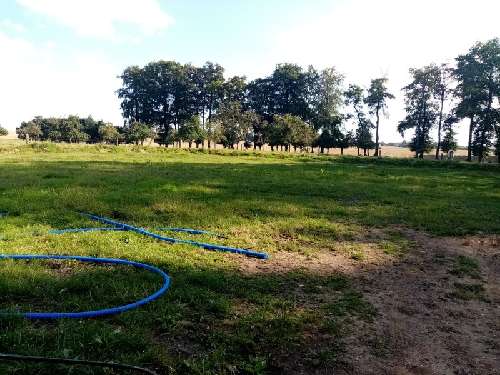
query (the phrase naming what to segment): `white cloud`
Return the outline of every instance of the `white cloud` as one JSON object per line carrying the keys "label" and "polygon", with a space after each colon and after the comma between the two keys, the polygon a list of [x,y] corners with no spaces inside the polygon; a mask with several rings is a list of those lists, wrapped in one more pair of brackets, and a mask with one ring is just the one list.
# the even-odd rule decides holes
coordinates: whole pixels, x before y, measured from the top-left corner
{"label": "white cloud", "polygon": [[57,45],[51,42],[51,48],[47,48],[46,44],[36,45],[21,38],[10,37],[0,31],[0,48],[2,55],[0,62],[0,81],[2,85],[0,92],[0,102],[4,103],[0,111],[0,123],[12,132],[22,122],[30,119],[37,115],[48,116],[65,116],[72,114],[83,116],[93,115],[94,118],[113,122],[117,125],[121,125],[122,120],[119,108],[119,101],[114,92],[120,87],[120,81],[116,77],[121,70],[97,53],[81,53],[58,49]]}
{"label": "white cloud", "polygon": [[157,0],[101,0],[16,0],[19,4],[33,12],[41,14],[59,23],[76,31],[79,35],[110,39],[121,39],[119,29],[120,25],[134,26],[144,35],[150,35],[155,34],[167,28],[172,22],[171,17],[162,10]]}

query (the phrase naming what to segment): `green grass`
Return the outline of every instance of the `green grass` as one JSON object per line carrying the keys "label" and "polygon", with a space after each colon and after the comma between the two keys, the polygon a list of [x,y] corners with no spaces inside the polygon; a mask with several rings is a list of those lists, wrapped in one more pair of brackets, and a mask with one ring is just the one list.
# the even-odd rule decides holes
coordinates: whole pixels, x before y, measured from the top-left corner
{"label": "green grass", "polygon": [[480,269],[479,262],[475,259],[470,257],[464,256],[458,256],[453,267],[450,271],[453,275],[460,277],[468,276],[474,279],[481,279],[480,273]]}
{"label": "green grass", "polygon": [[[271,256],[283,250],[313,258],[320,251],[345,253],[362,262],[363,236],[365,227],[389,228],[393,225],[403,225],[441,235],[458,235],[477,232],[500,233],[500,171],[497,167],[396,159],[367,159],[243,152],[169,150],[154,148],[11,143],[0,146],[0,212],[9,214],[0,216],[0,253],[66,254],[124,258],[153,264],[167,271],[173,279],[171,290],[157,302],[121,315],[95,320],[42,322],[13,319],[0,319],[0,352],[116,361],[149,366],[163,373],[226,374],[259,374],[328,371],[346,349],[341,338],[356,319],[376,320],[376,313],[347,274],[312,274],[304,270],[255,274],[242,272],[238,256],[210,252],[182,245],[169,245],[128,232],[116,232],[49,235],[48,229],[97,225],[78,215],[77,211],[93,212],[147,228],[174,226],[206,229],[225,235],[227,239],[196,236],[200,240],[270,252]],[[73,262],[24,262],[2,261],[0,272],[0,309],[45,311],[93,309],[131,302],[158,288],[156,276],[122,267],[84,265]],[[38,365],[0,364],[0,373],[68,374],[68,368]],[[390,256],[402,256],[410,243],[389,230],[387,236],[375,245]],[[98,370],[81,368],[79,374],[102,374]]]}
{"label": "green grass", "polygon": [[475,284],[463,283],[456,282],[454,285],[454,291],[450,294],[454,298],[465,300],[472,300],[489,301],[485,295],[485,290],[484,286],[480,284]]}

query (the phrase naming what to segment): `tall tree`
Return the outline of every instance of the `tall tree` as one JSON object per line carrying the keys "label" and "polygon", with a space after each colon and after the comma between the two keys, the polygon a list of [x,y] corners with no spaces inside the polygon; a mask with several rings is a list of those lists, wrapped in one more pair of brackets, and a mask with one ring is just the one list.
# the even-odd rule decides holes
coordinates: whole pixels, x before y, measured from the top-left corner
{"label": "tall tree", "polygon": [[364,104],[365,100],[364,95],[364,90],[359,86],[351,83],[345,93],[345,104],[351,108],[352,108],[352,113],[348,113],[347,118],[354,118],[355,122],[357,125],[355,142],[358,149],[358,156],[359,154],[359,149],[363,149],[364,156],[366,156],[368,150],[374,147],[371,131],[373,125],[367,117],[365,113]]}
{"label": "tall tree", "polygon": [[406,118],[398,124],[398,131],[403,135],[406,130],[414,129],[414,136],[410,144],[410,149],[415,152],[416,158],[423,158],[424,153],[429,151],[432,145],[429,133],[431,129],[435,124],[438,116],[439,106],[434,96],[436,82],[438,82],[439,74],[439,68],[433,64],[420,69],[410,69],[413,80],[410,84],[403,88],[405,94]]}
{"label": "tall tree", "polygon": [[375,152],[374,156],[379,156],[379,136],[380,114],[385,112],[387,108],[387,100],[394,99],[394,95],[388,92],[386,85],[388,78],[378,78],[372,80],[370,86],[368,90],[368,94],[365,100],[365,102],[368,106],[370,110],[370,113],[375,114],[376,118],[375,130]]}
{"label": "tall tree", "polygon": [[499,121],[499,108],[494,106],[495,100],[498,102],[500,88],[500,39],[493,39],[484,43],[477,43],[465,54],[457,57],[457,68],[453,71],[458,83],[455,93],[459,100],[456,109],[457,115],[461,118],[469,118],[468,161],[472,161],[472,154],[478,155],[478,161],[482,161],[492,143],[492,138]]}
{"label": "tall tree", "polygon": [[480,65],[479,86],[481,93],[480,112],[479,110],[477,125],[474,131],[473,150],[480,163],[487,156],[490,148],[493,144],[493,140],[496,129],[500,124],[500,39],[494,39],[485,43],[474,46],[472,50],[475,52],[476,58]]}
{"label": "tall tree", "polygon": [[439,159],[439,155],[441,148],[441,134],[445,113],[444,115],[445,101],[448,99],[449,95],[452,91],[450,86],[451,82],[451,77],[453,70],[446,64],[441,64],[438,69],[439,74],[437,74],[437,81],[434,86],[434,96],[439,102],[438,130],[436,150],[435,155],[435,160]]}

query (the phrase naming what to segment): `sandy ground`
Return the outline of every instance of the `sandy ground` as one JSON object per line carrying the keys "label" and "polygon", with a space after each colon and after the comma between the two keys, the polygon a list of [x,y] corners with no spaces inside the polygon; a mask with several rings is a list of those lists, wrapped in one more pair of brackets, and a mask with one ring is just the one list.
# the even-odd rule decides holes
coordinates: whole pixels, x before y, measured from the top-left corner
{"label": "sandy ground", "polygon": [[[500,374],[500,236],[489,236],[461,238],[439,238],[402,228],[397,228],[413,244],[404,256],[389,256],[372,246],[372,241],[381,235],[381,230],[369,230],[364,240],[366,244],[365,259],[357,262],[344,255],[326,252],[314,257],[283,253],[277,254],[267,263],[244,263],[241,271],[250,273],[285,272],[295,269],[305,269],[312,273],[331,274],[341,272],[350,276],[354,284],[377,309],[377,315],[373,322],[355,322],[355,328],[345,336],[346,352],[335,370],[335,374],[346,374],[372,375],[378,374],[397,375],[451,374],[458,375]],[[476,259],[480,266],[480,274],[472,278],[466,275],[457,275],[452,272],[460,255]],[[485,290],[469,300],[457,296],[457,285],[481,285]]]}

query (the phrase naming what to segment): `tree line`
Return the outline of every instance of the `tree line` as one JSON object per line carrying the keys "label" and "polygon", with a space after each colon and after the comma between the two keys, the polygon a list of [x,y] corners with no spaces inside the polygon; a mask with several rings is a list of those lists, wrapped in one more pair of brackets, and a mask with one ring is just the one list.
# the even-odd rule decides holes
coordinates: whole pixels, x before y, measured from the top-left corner
{"label": "tree line", "polygon": [[[386,90],[387,79],[381,78],[373,80],[365,98],[361,87],[352,85],[346,93],[343,88],[344,77],[333,68],[318,70],[311,66],[305,69],[295,64],[279,64],[270,76],[247,82],[245,77],[235,76],[225,80],[223,66],[209,62],[201,67],[169,61],[151,62],[143,67],[134,66],[126,69],[121,76],[123,86],[118,92],[124,117],[126,121],[125,127],[137,122],[146,124],[156,131],[158,143],[168,145],[183,142],[198,145],[206,141],[209,148],[214,144],[221,144],[225,147],[232,148],[242,142],[247,147],[260,148],[266,143],[272,148],[310,150],[316,147],[322,152],[326,149],[356,146],[366,154],[367,150],[379,148],[378,132],[379,116],[386,107],[387,100],[394,97]],[[355,132],[345,130],[344,123],[351,118],[357,118],[358,128]],[[352,111],[340,112],[344,105],[352,106]],[[371,131],[375,126],[377,137],[373,142]],[[372,125],[371,115],[377,115],[376,125]],[[366,104],[369,114],[362,113]]]}
{"label": "tree line", "polygon": [[[359,154],[367,155],[374,149],[373,155],[380,156],[379,131],[390,100],[395,96],[387,90],[387,77],[373,78],[366,89],[356,84],[345,84],[345,77],[334,68],[318,70],[311,66],[305,69],[295,64],[279,64],[269,76],[248,82],[244,76],[225,77],[222,65],[209,62],[200,67],[171,61],[156,61],[143,66],[127,67],[121,75],[122,86],[117,92],[125,122],[123,128],[89,118],[68,117],[64,119],[36,118],[16,129],[20,138],[73,142],[143,143],[146,138],[154,138],[158,143],[167,146],[185,142],[192,146],[221,144],[230,149],[243,142],[245,147],[261,148],[266,143],[273,149],[320,151],[332,148],[343,150],[348,147],[357,147]],[[456,127],[464,120],[469,120],[468,161],[475,155],[480,162],[493,150],[500,160],[500,43],[498,38],[489,41],[476,43],[464,54],[457,57],[454,64],[436,64],[410,69],[411,82],[402,89],[405,101],[406,117],[396,125],[402,136],[410,129],[414,134],[408,145],[418,159],[435,147],[435,157],[457,148]],[[432,141],[430,132],[437,129],[437,143]]]}
{"label": "tree line", "polygon": [[19,138],[28,141],[46,141],[76,143],[84,142],[91,143],[101,143],[118,144],[123,142],[141,144],[147,139],[154,137],[155,133],[150,126],[139,123],[132,123],[126,127],[115,126],[111,123],[100,120],[96,121],[90,116],[86,118],[81,118],[72,115],[65,118],[56,118],[52,117],[48,118],[37,116],[32,120],[27,122],[22,122],[21,126],[15,130]]}
{"label": "tree line", "polygon": [[403,121],[399,122],[398,129],[402,135],[407,129],[414,129],[415,134],[410,144],[411,149],[415,151],[417,157],[423,157],[424,153],[429,151],[433,145],[430,139],[430,130],[437,127],[436,159],[440,150],[445,151],[456,148],[455,125],[461,121],[468,119],[468,160],[472,161],[472,156],[476,156],[481,163],[493,147],[500,163],[500,43],[498,38],[482,43],[478,43],[471,47],[467,53],[457,57],[455,66],[445,64],[437,65],[433,64],[419,69],[410,69],[413,81],[404,87],[406,110],[407,115]]}

